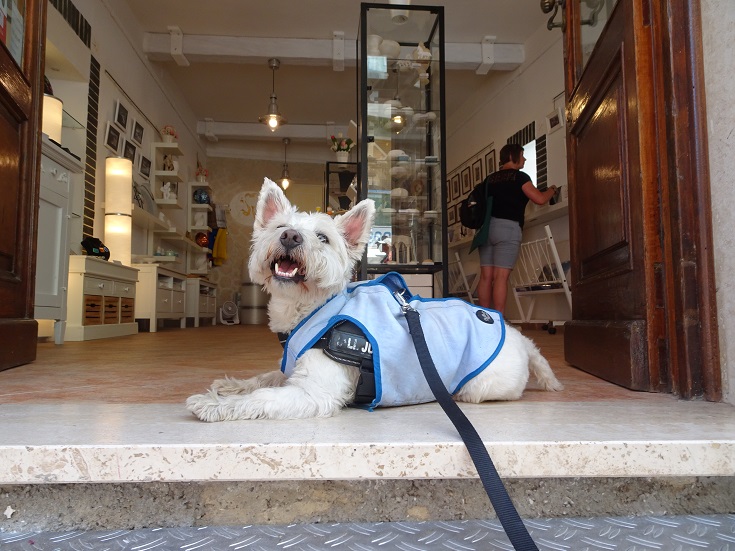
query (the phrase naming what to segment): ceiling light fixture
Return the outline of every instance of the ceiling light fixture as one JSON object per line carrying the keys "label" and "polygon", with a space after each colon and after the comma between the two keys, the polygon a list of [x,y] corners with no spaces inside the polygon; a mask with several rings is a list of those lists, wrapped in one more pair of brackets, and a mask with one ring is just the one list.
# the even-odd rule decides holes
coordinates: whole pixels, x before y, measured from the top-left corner
{"label": "ceiling light fixture", "polygon": [[290,142],[290,138],[283,138],[284,148],[284,161],[282,173],[280,181],[281,188],[285,190],[289,187],[290,183],[287,161],[287,147]]}
{"label": "ceiling light fixture", "polygon": [[268,109],[268,114],[265,116],[259,117],[259,122],[266,124],[270,129],[271,131],[275,131],[279,126],[287,123],[286,119],[280,115],[277,103],[277,97],[275,91],[275,72],[280,66],[280,60],[273,58],[268,61],[268,64],[272,71],[272,92],[270,97],[270,101]]}

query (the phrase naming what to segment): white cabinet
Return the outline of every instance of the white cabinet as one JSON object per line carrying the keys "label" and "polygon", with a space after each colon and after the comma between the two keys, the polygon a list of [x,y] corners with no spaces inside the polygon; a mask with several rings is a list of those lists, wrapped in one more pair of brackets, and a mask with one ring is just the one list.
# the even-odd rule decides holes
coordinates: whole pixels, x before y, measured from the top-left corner
{"label": "white cabinet", "polygon": [[212,318],[212,325],[216,325],[217,285],[201,278],[189,277],[186,281],[186,317],[194,319],[194,327],[199,327],[200,318]]}
{"label": "white cabinet", "polygon": [[180,320],[180,326],[185,328],[186,302],[186,276],[182,274],[155,264],[136,264],[135,266],[139,271],[137,290],[138,299],[136,303],[135,319],[147,322],[150,332],[156,332],[159,320],[168,319],[175,319]]}
{"label": "white cabinet", "polygon": [[69,259],[69,290],[67,302],[68,320],[66,331],[66,341],[80,341],[134,334],[139,331],[134,319],[136,299],[136,284],[138,277],[138,269],[106,261],[102,258],[79,255],[71,255]]}
{"label": "white cabinet", "polygon": [[53,143],[44,134],[42,144],[41,173],[38,218],[38,232],[36,246],[36,273],[34,318],[39,319],[54,319],[54,343],[63,344],[67,315],[67,302],[69,239],[68,229],[70,213],[71,189],[73,175],[82,173],[82,166],[80,161]]}

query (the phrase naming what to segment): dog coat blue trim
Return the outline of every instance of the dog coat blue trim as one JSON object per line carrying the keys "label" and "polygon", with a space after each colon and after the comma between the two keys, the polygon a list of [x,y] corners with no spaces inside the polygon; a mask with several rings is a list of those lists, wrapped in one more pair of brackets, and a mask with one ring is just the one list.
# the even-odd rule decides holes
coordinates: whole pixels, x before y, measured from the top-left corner
{"label": "dog coat blue trim", "polygon": [[430,299],[411,294],[400,274],[392,272],[371,281],[352,283],[303,320],[291,333],[285,344],[281,368],[287,377],[293,373],[297,359],[312,347],[330,329],[341,320],[348,320],[360,327],[373,349],[376,393],[375,400],[366,407],[409,405],[428,402],[436,400],[423,375],[404,314],[393,292],[403,290],[405,300],[420,313],[421,324],[431,356],[443,382],[451,394],[458,392],[466,383],[484,370],[499,353],[505,338],[505,326],[500,312],[476,306],[458,298]]}

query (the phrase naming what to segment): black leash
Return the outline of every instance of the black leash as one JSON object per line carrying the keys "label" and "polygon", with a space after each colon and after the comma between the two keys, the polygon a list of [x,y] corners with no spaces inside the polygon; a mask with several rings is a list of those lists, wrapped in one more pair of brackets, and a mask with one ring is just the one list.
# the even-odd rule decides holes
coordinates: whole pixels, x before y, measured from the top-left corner
{"label": "black leash", "polygon": [[539,551],[517,512],[478,433],[448,392],[437,371],[426,342],[420,321],[419,313],[408,304],[400,293],[394,293],[403,308],[421,367],[427,382],[441,407],[453,423],[466,446],[484,487],[495,510],[498,518],[510,541],[516,551]]}

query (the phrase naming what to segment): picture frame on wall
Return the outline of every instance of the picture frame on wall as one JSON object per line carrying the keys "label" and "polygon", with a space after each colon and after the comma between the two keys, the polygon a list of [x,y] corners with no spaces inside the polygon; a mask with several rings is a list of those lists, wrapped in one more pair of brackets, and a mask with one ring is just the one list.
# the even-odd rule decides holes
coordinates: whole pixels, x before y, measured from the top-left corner
{"label": "picture frame on wall", "polygon": [[118,128],[108,121],[107,123],[105,134],[105,146],[111,151],[115,153],[115,155],[119,155],[120,151],[121,139],[121,134]]}
{"label": "picture frame on wall", "polygon": [[133,164],[135,164],[137,150],[137,146],[129,139],[125,139],[124,141],[122,155],[125,158],[130,159]]}
{"label": "picture frame on wall", "polygon": [[129,113],[128,109],[118,100],[116,100],[115,105],[115,109],[114,120],[116,125],[122,130],[126,133],[128,123]]}
{"label": "picture frame on wall", "polygon": [[133,118],[131,121],[131,140],[139,147],[143,145],[144,127],[137,119]]}
{"label": "picture frame on wall", "polygon": [[560,106],[546,116],[547,128],[547,133],[550,134],[555,132],[561,128],[563,128],[565,123],[563,110]]}
{"label": "picture frame on wall", "polygon": [[493,173],[497,170],[496,165],[496,153],[495,149],[491,149],[485,156],[485,162],[486,174],[489,175]]}
{"label": "picture frame on wall", "polygon": [[451,180],[451,200],[456,201],[461,195],[460,179],[459,175],[455,175]]}
{"label": "picture frame on wall", "polygon": [[479,184],[483,181],[484,177],[483,172],[483,164],[482,159],[476,159],[472,164],[472,172],[471,170],[472,178],[472,182],[475,186]]}
{"label": "picture frame on wall", "polygon": [[139,161],[138,171],[143,177],[148,178],[150,177],[151,165],[151,160],[141,154]]}
{"label": "picture frame on wall", "polygon": [[472,179],[470,166],[467,166],[462,169],[461,174],[461,186],[462,190],[467,190],[468,194],[472,189]]}
{"label": "picture frame on wall", "polygon": [[470,179],[461,178],[461,195],[464,196],[468,194],[472,189],[472,187]]}
{"label": "picture frame on wall", "polygon": [[447,215],[447,222],[450,226],[456,223],[456,207],[457,206],[453,205],[449,207],[448,206]]}

